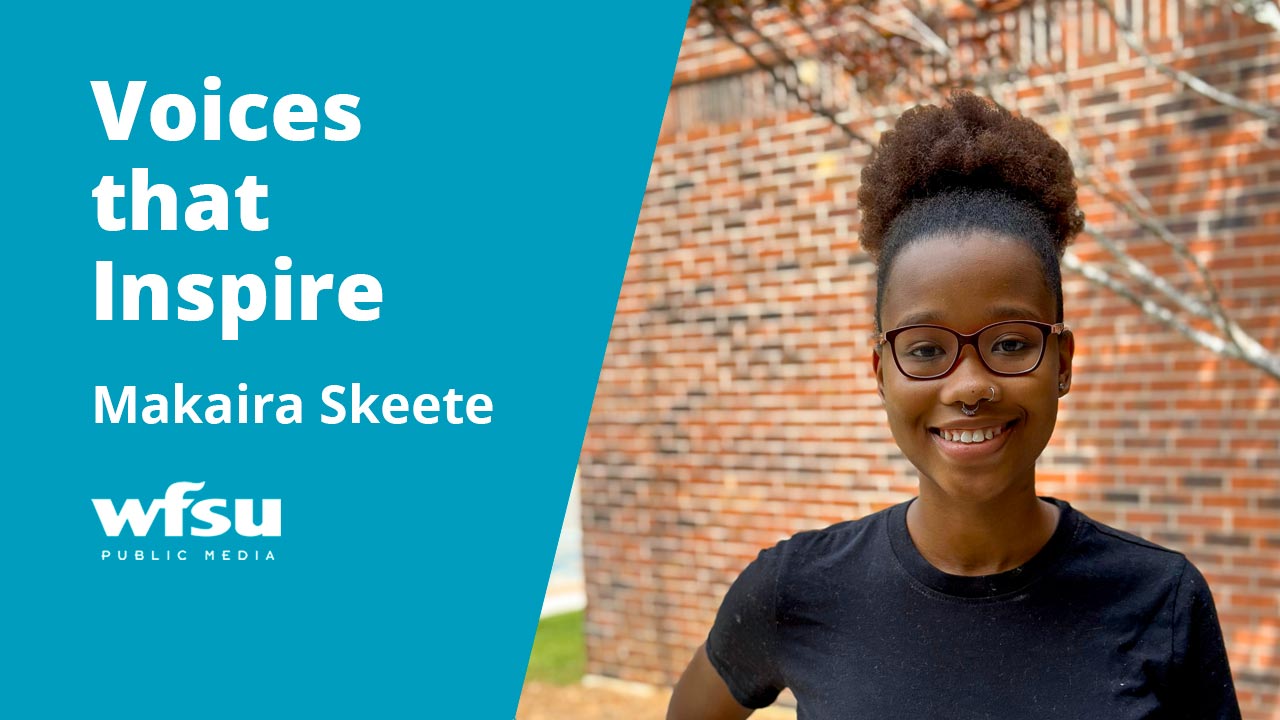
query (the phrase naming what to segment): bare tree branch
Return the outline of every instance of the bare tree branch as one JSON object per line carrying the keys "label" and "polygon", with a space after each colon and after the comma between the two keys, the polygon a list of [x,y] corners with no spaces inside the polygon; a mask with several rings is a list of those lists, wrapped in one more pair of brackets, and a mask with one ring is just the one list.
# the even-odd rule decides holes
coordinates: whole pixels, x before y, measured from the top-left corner
{"label": "bare tree branch", "polygon": [[1169,77],[1179,82],[1189,89],[1225,106],[1252,114],[1273,123],[1280,121],[1280,111],[1272,107],[1251,102],[1215,87],[1189,73],[1172,67],[1155,59],[1144,46],[1129,24],[1118,18],[1108,0],[1094,0],[1095,4],[1109,17],[1126,45],[1152,67]]}
{"label": "bare tree branch", "polygon": [[[734,32],[722,21],[713,9],[704,13],[704,17],[727,39],[746,54],[756,66],[769,74],[776,84],[782,87],[795,99],[812,112],[826,119],[838,128],[849,138],[869,148],[874,147],[874,143],[843,123],[839,121],[835,113],[812,100],[800,87],[792,82],[781,69],[778,62],[769,63],[753,51],[749,43],[740,41]],[[776,59],[794,67],[794,61],[774,43],[760,31],[748,23],[742,24],[769,46]]]}
{"label": "bare tree branch", "polygon": [[1151,291],[1169,300],[1189,314],[1210,321],[1223,336],[1222,340],[1230,344],[1243,357],[1253,354],[1267,354],[1266,350],[1229,318],[1220,306],[1209,305],[1175,288],[1166,280],[1153,272],[1144,264],[1134,258],[1116,241],[1094,227],[1086,227],[1085,231],[1118,260],[1131,277],[1138,281]]}
{"label": "bare tree branch", "polygon": [[1249,17],[1258,22],[1269,26],[1280,32],[1280,8],[1274,0],[1235,0],[1232,4],[1232,8],[1238,13]]}
{"label": "bare tree branch", "polygon": [[[1139,206],[1117,196],[1109,187],[1109,181],[1091,165],[1090,171],[1085,177],[1087,183],[1119,209],[1136,224],[1147,230],[1175,253],[1178,257],[1195,271],[1208,296],[1205,316],[1224,328],[1231,325],[1221,304],[1220,293],[1211,273],[1201,260],[1190,252],[1185,242],[1176,237],[1159,218],[1144,195],[1133,186],[1127,193]],[[1130,186],[1132,180],[1124,175]]]}
{"label": "bare tree branch", "polygon": [[903,2],[898,2],[901,9],[907,16],[908,22],[921,38],[921,44],[927,46],[935,53],[950,60],[953,56],[950,48],[943,39]]}
{"label": "bare tree branch", "polygon": [[[1167,226],[1159,217],[1150,202],[1128,175],[1120,175],[1126,187],[1121,191],[1115,188],[1108,177],[1092,161],[1081,140],[1074,113],[1068,111],[1071,101],[1064,78],[1058,76],[1050,86],[1062,117],[1066,122],[1067,136],[1073,147],[1070,153],[1079,179],[1125,214],[1132,222],[1148,231],[1174,252],[1176,256],[1195,271],[1208,296],[1207,305],[1176,291],[1099,230],[1091,227],[1089,233],[1129,269],[1130,273],[1153,289],[1169,297],[1182,296],[1184,309],[1211,321],[1243,352],[1240,329],[1229,318],[1221,303],[1217,285],[1208,269]],[[1108,162],[1109,167],[1117,162]]]}
{"label": "bare tree branch", "polygon": [[1219,291],[1208,269],[1158,217],[1150,203],[1128,176],[1122,176],[1129,186],[1125,192],[1130,199],[1124,199],[1091,161],[1080,139],[1063,80],[1056,78],[1052,85],[1060,113],[1067,122],[1067,131],[1078,178],[1119,209],[1136,224],[1151,233],[1196,271],[1208,297],[1205,303],[1177,289],[1127,252],[1123,245],[1096,227],[1088,224],[1083,230],[1116,259],[1129,276],[1150,292],[1168,300],[1188,314],[1211,322],[1221,335],[1216,335],[1196,329],[1150,297],[1137,295],[1096,264],[1084,264],[1072,253],[1070,263],[1064,256],[1063,267],[1078,271],[1088,279],[1125,297],[1149,315],[1201,346],[1224,355],[1241,359],[1273,375],[1272,368],[1280,369],[1280,359],[1258,343],[1232,320],[1221,305]]}
{"label": "bare tree branch", "polygon": [[1274,377],[1280,378],[1280,359],[1259,346],[1257,350],[1244,349],[1214,334],[1205,332],[1191,326],[1166,307],[1160,305],[1150,298],[1139,296],[1105,270],[1095,264],[1082,262],[1073,252],[1069,251],[1062,258],[1063,267],[1079,273],[1092,282],[1107,288],[1141,308],[1145,314],[1156,319],[1201,346],[1216,354],[1244,361]]}

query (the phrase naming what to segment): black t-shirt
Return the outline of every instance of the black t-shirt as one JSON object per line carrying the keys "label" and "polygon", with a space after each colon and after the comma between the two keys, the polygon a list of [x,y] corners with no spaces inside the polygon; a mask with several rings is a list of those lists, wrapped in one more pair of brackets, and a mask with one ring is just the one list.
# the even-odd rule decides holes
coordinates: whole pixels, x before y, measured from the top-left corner
{"label": "black t-shirt", "polygon": [[740,705],[766,707],[785,686],[797,696],[799,720],[856,719],[1078,719],[1240,718],[1213,598],[1201,573],[1182,555],[1092,520],[1061,500],[1044,498],[1061,508],[1059,524],[1045,547],[1023,566],[998,574],[978,577],[950,575],[933,567],[917,551],[906,528],[906,502],[860,519],[797,535],[765,551],[743,571],[726,596],[706,644],[708,657]]}

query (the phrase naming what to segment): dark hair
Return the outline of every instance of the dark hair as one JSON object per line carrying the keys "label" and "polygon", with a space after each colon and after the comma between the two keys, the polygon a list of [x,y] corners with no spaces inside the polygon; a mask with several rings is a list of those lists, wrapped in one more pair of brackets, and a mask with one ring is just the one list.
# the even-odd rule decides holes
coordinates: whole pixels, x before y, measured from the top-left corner
{"label": "dark hair", "polygon": [[860,243],[877,265],[876,330],[880,330],[880,309],[889,272],[898,251],[915,240],[942,232],[963,236],[975,231],[993,231],[1026,242],[1041,260],[1047,285],[1057,301],[1057,322],[1063,314],[1060,259],[1067,245],[1083,227],[1084,217],[1078,206],[1073,167],[1065,149],[1033,121],[1015,116],[996,104],[965,91],[953,91],[945,107],[926,105],[906,110],[893,129],[884,134],[868,165],[863,168],[857,202],[862,214]]}

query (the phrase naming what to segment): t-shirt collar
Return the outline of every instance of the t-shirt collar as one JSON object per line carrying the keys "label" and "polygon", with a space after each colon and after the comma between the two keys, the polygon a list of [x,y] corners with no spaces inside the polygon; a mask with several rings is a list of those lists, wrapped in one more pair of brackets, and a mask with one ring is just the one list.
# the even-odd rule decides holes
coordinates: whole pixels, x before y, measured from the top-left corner
{"label": "t-shirt collar", "polygon": [[1078,524],[1078,513],[1065,501],[1050,497],[1042,497],[1060,508],[1059,520],[1055,531],[1043,548],[1023,565],[998,574],[979,576],[952,575],[935,568],[920,554],[910,536],[906,524],[907,509],[914,499],[890,508],[887,525],[890,542],[895,556],[905,571],[925,586],[944,594],[966,598],[995,598],[1022,590],[1057,565],[1071,544]]}

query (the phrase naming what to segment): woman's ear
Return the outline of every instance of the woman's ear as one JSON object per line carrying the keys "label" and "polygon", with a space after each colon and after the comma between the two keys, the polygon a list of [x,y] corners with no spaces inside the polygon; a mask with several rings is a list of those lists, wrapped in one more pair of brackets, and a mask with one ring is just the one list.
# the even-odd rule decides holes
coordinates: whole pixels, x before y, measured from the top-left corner
{"label": "woman's ear", "polygon": [[1072,362],[1074,354],[1074,334],[1069,330],[1065,330],[1058,337],[1058,379],[1059,397],[1065,396],[1069,392],[1072,380]]}
{"label": "woman's ear", "polygon": [[884,386],[883,369],[881,365],[881,346],[877,346],[873,350],[871,361],[872,359],[873,372],[876,378],[877,387],[878,393],[883,401],[884,395]]}

